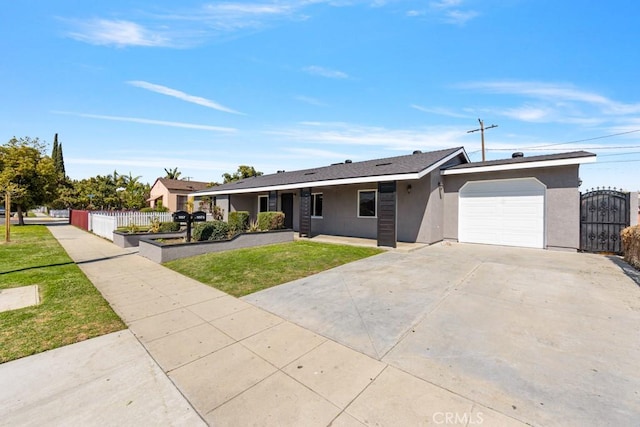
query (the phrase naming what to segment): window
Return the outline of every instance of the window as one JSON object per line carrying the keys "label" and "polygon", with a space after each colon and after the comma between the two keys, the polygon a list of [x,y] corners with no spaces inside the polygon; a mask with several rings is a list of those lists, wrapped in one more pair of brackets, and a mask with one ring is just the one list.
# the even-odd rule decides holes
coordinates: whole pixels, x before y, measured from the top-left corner
{"label": "window", "polygon": [[323,194],[321,193],[313,193],[311,196],[311,216],[314,217],[318,218],[322,218],[323,214]]}
{"label": "window", "polygon": [[258,196],[259,201],[258,212],[265,212],[269,211],[269,199],[268,195],[260,195],[262,196]]}
{"label": "window", "polygon": [[358,217],[376,217],[376,206],[377,190],[358,190]]}
{"label": "window", "polygon": [[180,211],[185,211],[189,210],[187,208],[188,196],[178,195],[177,198],[177,210]]}

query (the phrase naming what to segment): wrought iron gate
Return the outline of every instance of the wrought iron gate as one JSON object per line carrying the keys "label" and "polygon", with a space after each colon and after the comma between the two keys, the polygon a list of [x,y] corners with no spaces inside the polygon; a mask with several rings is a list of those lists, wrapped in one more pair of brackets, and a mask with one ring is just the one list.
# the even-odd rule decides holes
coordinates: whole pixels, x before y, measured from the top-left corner
{"label": "wrought iron gate", "polygon": [[588,252],[622,253],[620,231],[630,225],[630,194],[605,188],[591,191],[581,195],[580,250]]}

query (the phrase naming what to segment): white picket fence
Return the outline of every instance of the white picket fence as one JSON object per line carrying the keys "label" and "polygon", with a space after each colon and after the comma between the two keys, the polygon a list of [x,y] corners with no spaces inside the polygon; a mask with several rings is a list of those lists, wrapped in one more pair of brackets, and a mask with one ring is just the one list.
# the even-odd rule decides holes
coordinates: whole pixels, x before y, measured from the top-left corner
{"label": "white picket fence", "polygon": [[55,218],[69,218],[69,210],[67,209],[55,210],[51,209],[50,211],[49,209],[49,216]]}
{"label": "white picket fence", "polygon": [[154,218],[158,218],[160,222],[169,222],[173,221],[171,213],[167,212],[116,212],[107,211],[103,212],[93,212],[89,214],[89,230],[100,236],[113,241],[113,231],[120,227],[127,227],[132,225],[139,226],[149,226]]}

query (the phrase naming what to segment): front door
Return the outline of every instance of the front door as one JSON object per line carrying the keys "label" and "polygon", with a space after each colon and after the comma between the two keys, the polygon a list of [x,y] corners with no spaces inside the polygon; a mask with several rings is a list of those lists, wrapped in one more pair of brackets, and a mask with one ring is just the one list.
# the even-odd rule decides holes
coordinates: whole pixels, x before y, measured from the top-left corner
{"label": "front door", "polygon": [[284,225],[286,229],[293,229],[293,193],[283,193],[281,196],[281,208],[284,215]]}

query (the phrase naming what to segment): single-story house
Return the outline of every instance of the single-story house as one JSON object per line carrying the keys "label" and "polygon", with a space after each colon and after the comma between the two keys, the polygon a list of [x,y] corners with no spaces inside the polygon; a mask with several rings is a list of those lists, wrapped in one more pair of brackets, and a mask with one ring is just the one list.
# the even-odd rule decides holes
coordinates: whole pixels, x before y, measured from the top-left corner
{"label": "single-story house", "polygon": [[187,210],[187,204],[190,194],[196,191],[203,190],[210,186],[210,183],[195,181],[170,179],[164,178],[157,178],[150,191],[150,196],[147,200],[152,208],[156,208],[160,201],[162,206],[167,208],[172,212],[183,210]]}
{"label": "single-story house", "polygon": [[580,164],[595,161],[595,154],[582,151],[550,155],[527,157],[516,155],[510,159],[471,163],[463,147],[448,149],[359,162],[346,161],[324,167],[258,176],[191,193],[194,197],[210,196],[226,215],[231,211],[248,211],[254,218],[260,211],[284,211],[287,226],[306,236],[324,234],[377,239],[378,245],[395,247],[397,242],[418,242],[430,244],[444,240],[541,248],[579,249],[580,198],[578,169]]}

